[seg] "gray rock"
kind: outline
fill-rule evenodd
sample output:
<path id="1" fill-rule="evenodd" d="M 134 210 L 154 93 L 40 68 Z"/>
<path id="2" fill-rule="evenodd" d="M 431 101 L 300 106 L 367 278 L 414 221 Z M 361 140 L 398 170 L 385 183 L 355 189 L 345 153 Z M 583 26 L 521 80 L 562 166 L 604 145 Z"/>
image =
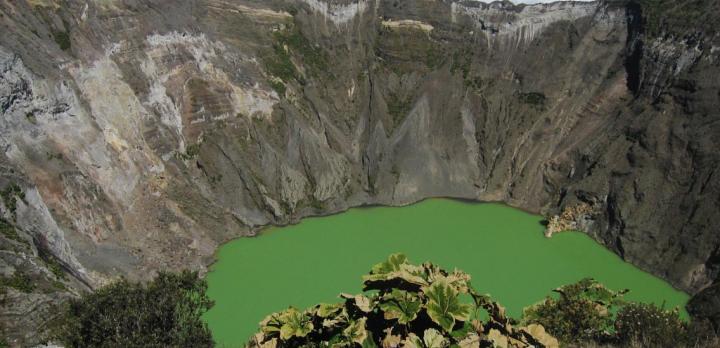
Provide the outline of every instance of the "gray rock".
<path id="1" fill-rule="evenodd" d="M 100 286 L 120 276 L 145 280 L 161 269 L 205 269 L 219 244 L 234 238 L 253 235 L 264 225 L 293 223 L 306 216 L 328 214 L 365 204 L 404 205 L 429 197 L 443 196 L 501 202 L 550 217 L 581 202 L 591 204 L 596 214 L 580 223 L 588 234 L 629 261 L 694 294 L 717 279 L 719 238 L 711 221 L 720 212 L 717 145 L 719 135 L 718 36 L 701 34 L 688 38 L 644 36 L 636 8 L 605 2 L 563 2 L 532 6 L 447 0 L 439 1 L 214 0 L 105 2 L 44 0 L 0 2 L 0 24 L 6 29 L 0 39 L 0 138 L 2 187 L 18 183 L 25 193 L 13 214 L 3 203 L 2 214 L 33 246 L 14 254 L 37 262 L 22 272 L 44 274 L 37 282 L 54 280 L 40 260 L 46 254 L 59 262 L 68 276 L 66 296 Z M 25 326 L 9 328 L 12 337 L 24 337 L 45 325 L 41 319 Z M 33 292 L 11 310 L 30 315 Z"/>

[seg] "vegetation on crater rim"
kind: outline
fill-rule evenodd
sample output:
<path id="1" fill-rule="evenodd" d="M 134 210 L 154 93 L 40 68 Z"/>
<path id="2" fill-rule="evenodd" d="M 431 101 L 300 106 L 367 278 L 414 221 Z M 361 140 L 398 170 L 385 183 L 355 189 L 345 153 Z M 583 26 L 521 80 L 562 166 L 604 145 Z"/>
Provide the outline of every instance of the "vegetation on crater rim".
<path id="1" fill-rule="evenodd" d="M 123 280 L 86 295 L 79 299 L 70 300 L 66 305 L 61 316 L 55 324 L 52 340 L 58 341 L 67 347 L 210 347 L 214 345 L 210 331 L 201 317 L 213 304 L 206 294 L 207 284 L 196 272 L 185 271 L 178 274 L 160 273 L 156 279 L 146 285 L 130 282 Z"/>
<path id="2" fill-rule="evenodd" d="M 680 320 L 678 309 L 670 311 L 652 305 L 627 302 L 622 298 L 627 291 L 612 291 L 590 278 L 556 289 L 558 296 L 550 297 L 526 309 L 519 320 L 506 316 L 504 308 L 488 296 L 479 294 L 470 283 L 470 276 L 461 271 L 448 272 L 430 263 L 411 265 L 403 254 L 393 254 L 385 261 L 374 266 L 369 274 L 363 276 L 364 293 L 356 295 L 342 294 L 343 302 L 334 304 L 319 304 L 303 311 L 293 308 L 267 316 L 260 324 L 260 330 L 248 344 L 250 348 L 299 347 L 455 347 L 550 347 L 584 345 L 590 344 L 623 347 L 645 346 L 664 347 L 704 347 L 714 338 L 711 330 Z"/>
<path id="3" fill-rule="evenodd" d="M 459 270 L 448 272 L 431 263 L 411 264 L 403 254 L 393 254 L 385 261 L 373 266 L 369 274 L 363 276 L 363 294 L 341 294 L 342 301 L 334 304 L 322 303 L 303 311 L 293 308 L 268 315 L 260 324 L 260 331 L 247 343 L 247 348 L 310 347 L 398 347 L 436 348 L 453 347 L 547 347 L 595 345 L 613 347 L 705 347 L 718 343 L 711 329 L 701 323 L 688 323 L 681 320 L 677 310 L 666 310 L 653 305 L 628 302 L 622 298 L 627 291 L 612 291 L 590 278 L 556 289 L 556 294 L 526 309 L 520 320 L 507 316 L 504 308 L 488 295 L 480 294 L 471 285 L 469 275 Z M 186 271 L 179 274 L 162 273 L 153 281 L 145 285 L 121 281 L 69 302 L 55 326 L 53 339 L 69 347 L 130 346 L 178 346 L 209 347 L 214 345 L 210 331 L 201 316 L 214 304 L 206 295 L 207 283 L 195 273 Z"/>
<path id="4" fill-rule="evenodd" d="M 249 347 L 350 347 L 354 346 L 371 347 L 448 347 L 452 345 L 462 347 L 477 347 L 490 344 L 518 347 L 556 347 L 559 343 L 539 325 L 515 326 L 502 307 L 485 295 L 478 294 L 470 284 L 470 276 L 460 271 L 447 272 L 430 263 L 411 265 L 403 254 L 393 254 L 385 261 L 374 266 L 368 275 L 363 276 L 364 294 L 353 295 L 341 294 L 345 302 L 334 304 L 321 304 L 301 312 L 294 308 L 270 315 L 261 322 L 261 330 L 249 343 Z M 480 311 L 488 312 L 488 319 L 483 321 L 478 320 Z"/>

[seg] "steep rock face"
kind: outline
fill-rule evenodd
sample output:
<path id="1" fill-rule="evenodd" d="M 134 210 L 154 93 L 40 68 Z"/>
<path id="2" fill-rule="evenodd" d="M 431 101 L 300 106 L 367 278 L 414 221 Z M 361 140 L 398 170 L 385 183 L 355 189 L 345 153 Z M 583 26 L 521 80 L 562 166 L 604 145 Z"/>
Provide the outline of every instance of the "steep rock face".
<path id="1" fill-rule="evenodd" d="M 717 144 L 720 136 L 717 76 L 720 50 L 717 36 L 646 38 L 638 7 L 607 3 L 554 3 L 549 5 L 515 6 L 507 3 L 484 4 L 472 1 L 1 1 L 0 21 L 6 33 L 0 38 L 0 138 L 4 219 L 27 244 L 27 249 L 13 249 L 4 245 L 1 269 L 5 277 L 22 272 L 41 282 L 62 282 L 62 287 L 46 290 L 44 297 L 68 296 L 63 287 L 74 291 L 96 287 L 119 275 L 143 279 L 159 269 L 205 268 L 220 243 L 239 236 L 253 235 L 261 225 L 296 222 L 302 216 L 331 213 L 362 204 L 404 205 L 434 195 L 502 202 L 550 216 L 582 203 L 593 211 L 582 216 L 581 226 L 596 239 L 632 262 L 694 293 L 718 277 L 718 237 L 710 220 L 720 211 Z M 15 342 L 32 342 L 36 335 L 23 336 L 20 326 L 6 328 Z M 37 313 L 21 301 L 6 303 L 16 313 Z M 25 333 L 41 329 L 46 318 L 36 317 Z M 59 265 L 66 280 L 47 270 Z M 35 266 L 8 267 L 27 259 Z"/>

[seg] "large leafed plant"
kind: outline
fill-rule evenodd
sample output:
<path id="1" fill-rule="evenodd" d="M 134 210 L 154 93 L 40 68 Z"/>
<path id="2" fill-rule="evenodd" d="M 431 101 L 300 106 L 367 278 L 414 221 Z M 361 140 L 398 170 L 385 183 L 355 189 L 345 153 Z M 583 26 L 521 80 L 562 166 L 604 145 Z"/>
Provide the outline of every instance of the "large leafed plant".
<path id="1" fill-rule="evenodd" d="M 457 270 L 448 272 L 430 263 L 411 265 L 403 254 L 393 254 L 385 261 L 374 266 L 369 274 L 363 276 L 364 293 L 356 295 L 342 294 L 344 301 L 336 304 L 320 304 L 303 311 L 292 308 L 268 316 L 260 324 L 260 330 L 247 345 L 252 348 L 297 347 L 405 347 L 409 348 L 480 347 L 558 347 L 558 340 L 546 333 L 542 326 L 536 324 L 514 327 L 502 307 L 487 296 L 478 294 L 470 284 L 470 275 Z M 486 312 L 485 319 L 480 321 L 481 312 Z"/>

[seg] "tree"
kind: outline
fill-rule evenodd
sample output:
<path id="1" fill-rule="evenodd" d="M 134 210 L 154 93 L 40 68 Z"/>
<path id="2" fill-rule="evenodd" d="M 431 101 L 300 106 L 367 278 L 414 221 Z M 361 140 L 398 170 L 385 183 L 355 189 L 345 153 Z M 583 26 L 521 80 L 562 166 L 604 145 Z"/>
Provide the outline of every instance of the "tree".
<path id="1" fill-rule="evenodd" d="M 653 304 L 633 303 L 629 303 L 622 308 L 618 313 L 614 324 L 618 343 L 625 345 L 631 345 L 659 347 L 678 347 L 680 343 L 689 341 L 687 323 L 683 322 L 679 315 L 679 311 L 677 308 L 671 311 L 658 307 Z"/>
<path id="2" fill-rule="evenodd" d="M 558 298 L 547 297 L 544 301 L 524 309 L 523 322 L 527 324 L 533 323 L 542 325 L 552 334 L 564 342 L 578 342 L 596 340 L 602 340 L 610 337 L 613 326 L 613 308 L 624 304 L 622 297 L 628 290 L 617 292 L 608 289 L 596 281 L 588 278 L 574 284 L 564 286 L 553 290 L 558 294 Z"/>
<path id="3" fill-rule="evenodd" d="M 182 273 L 161 273 L 152 281 L 145 285 L 122 280 L 77 299 L 70 300 L 53 330 L 54 339 L 69 347 L 107 347 L 111 346 L 136 347 L 213 347 L 213 342 L 210 331 L 201 317 L 213 304 L 206 294 L 207 284 L 205 280 L 199 278 L 196 272 L 183 271 Z"/>

